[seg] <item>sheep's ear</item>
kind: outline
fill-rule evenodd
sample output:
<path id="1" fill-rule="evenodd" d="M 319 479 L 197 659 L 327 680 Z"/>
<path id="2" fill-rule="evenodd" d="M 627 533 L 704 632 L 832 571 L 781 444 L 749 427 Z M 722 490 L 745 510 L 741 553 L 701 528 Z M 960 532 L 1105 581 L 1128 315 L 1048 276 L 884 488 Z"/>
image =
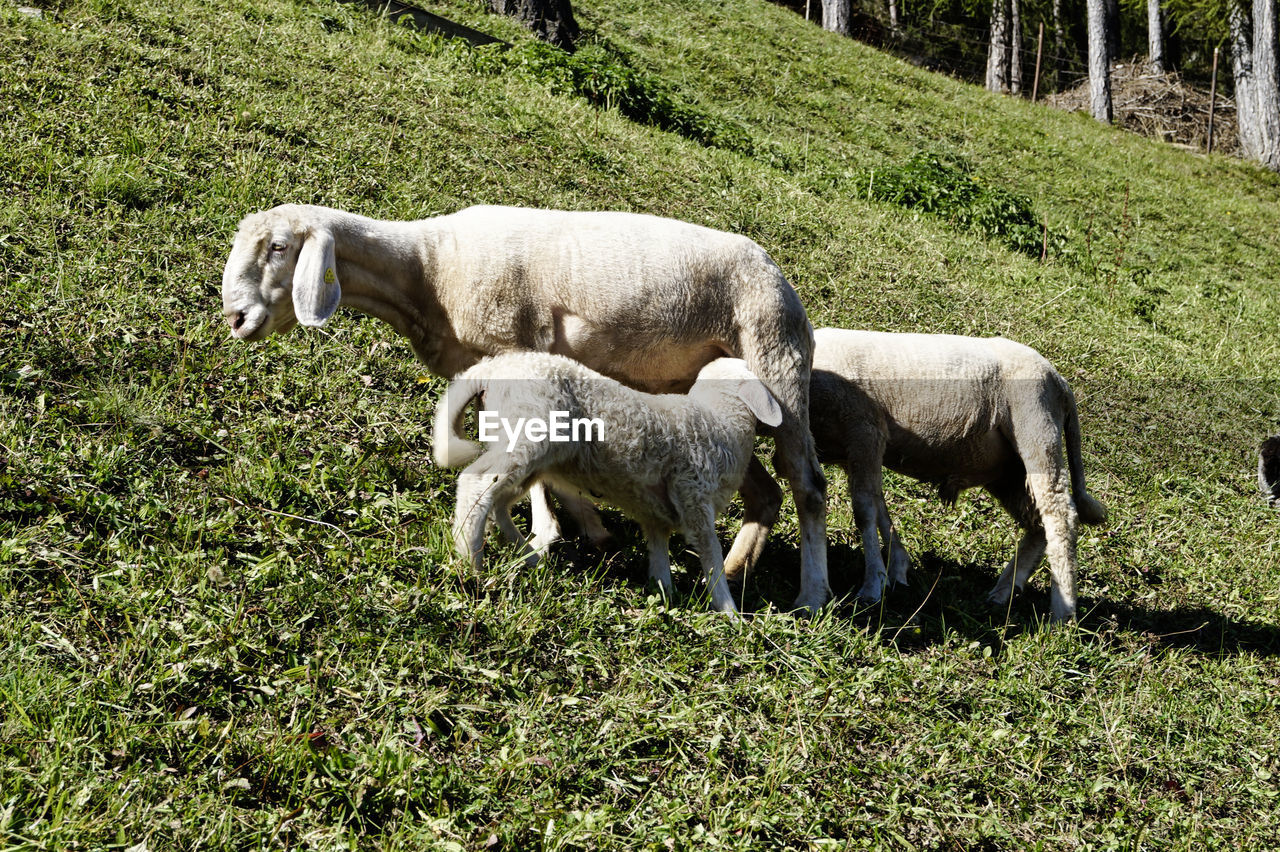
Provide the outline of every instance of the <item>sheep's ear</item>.
<path id="1" fill-rule="evenodd" d="M 341 290 L 337 276 L 334 242 L 333 236 L 327 229 L 315 228 L 301 246 L 295 268 L 292 295 L 295 315 L 302 326 L 319 327 L 332 316 L 340 302 Z"/>
<path id="2" fill-rule="evenodd" d="M 768 426 L 775 427 L 781 424 L 783 416 L 780 406 L 764 384 L 758 379 L 753 378 L 742 382 L 739 387 L 739 396 L 759 421 Z"/>

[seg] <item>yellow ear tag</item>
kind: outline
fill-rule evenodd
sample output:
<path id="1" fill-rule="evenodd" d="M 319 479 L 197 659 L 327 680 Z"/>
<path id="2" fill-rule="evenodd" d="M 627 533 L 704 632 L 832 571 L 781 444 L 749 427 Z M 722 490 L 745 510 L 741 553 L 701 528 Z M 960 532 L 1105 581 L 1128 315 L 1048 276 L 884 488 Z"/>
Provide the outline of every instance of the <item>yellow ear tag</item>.
<path id="1" fill-rule="evenodd" d="M 325 270 L 324 279 L 324 283 L 331 285 L 335 283 L 336 277 L 333 269 L 330 267 Z"/>

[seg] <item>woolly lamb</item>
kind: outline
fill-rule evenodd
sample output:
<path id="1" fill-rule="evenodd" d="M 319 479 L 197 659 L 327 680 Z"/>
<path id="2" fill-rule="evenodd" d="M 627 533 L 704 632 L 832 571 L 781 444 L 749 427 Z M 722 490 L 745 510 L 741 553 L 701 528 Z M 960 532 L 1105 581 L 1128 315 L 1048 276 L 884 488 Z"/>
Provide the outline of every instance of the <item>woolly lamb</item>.
<path id="1" fill-rule="evenodd" d="M 453 533 L 458 552 L 479 568 L 487 519 L 492 518 L 507 538 L 529 551 L 529 546 L 512 522 L 508 508 L 538 479 L 562 491 L 589 493 L 616 506 L 640 522 L 649 550 L 649 575 L 669 597 L 672 590 L 667 540 L 678 529 L 700 556 L 713 607 L 718 611 L 737 612 L 725 580 L 721 550 L 714 522 L 741 483 L 753 453 L 756 420 L 775 427 L 783 418 L 779 405 L 741 359 L 720 358 L 703 366 L 688 394 L 648 394 L 630 389 L 568 358 L 544 353 L 512 353 L 485 359 L 455 378 L 435 410 L 433 449 L 437 463 L 448 468 L 470 463 L 459 477 Z M 457 435 L 463 409 L 477 396 L 483 397 L 482 417 L 491 413 L 503 423 L 509 442 L 498 441 L 485 448 Z M 588 440 L 552 440 L 544 431 L 519 433 L 521 423 L 545 423 L 558 414 L 564 423 L 595 421 L 603 427 Z"/>
<path id="2" fill-rule="evenodd" d="M 765 251 L 748 238 L 673 220 L 619 212 L 570 212 L 486 206 L 414 222 L 380 221 L 317 206 L 285 205 L 246 217 L 241 223 L 223 275 L 223 309 L 235 338 L 257 341 L 294 325 L 321 326 L 342 303 L 387 322 L 408 339 L 419 359 L 436 375 L 452 376 L 487 355 L 524 350 L 564 354 L 633 388 L 676 393 L 688 389 L 705 363 L 724 355 L 740 357 L 770 390 L 783 411 L 782 423 L 774 430 L 776 470 L 790 482 L 798 509 L 802 542 L 802 584 L 795 606 L 814 610 L 828 600 L 825 529 L 825 481 L 808 427 L 808 394 L 813 332 L 796 293 Z M 765 539 L 757 533 L 776 518 L 777 486 L 753 457 L 743 484 L 745 525 L 725 564 L 742 567 L 754 563 Z M 546 541 L 559 535 L 540 485 L 532 493 L 536 537 Z"/>
<path id="3" fill-rule="evenodd" d="M 909 558 L 891 524 L 883 494 L 881 466 L 939 486 L 941 499 L 951 504 L 965 488 L 984 486 L 1026 531 L 1016 551 L 988 597 L 993 603 L 1006 604 L 1016 586 L 1020 590 L 1047 550 L 1051 574 L 1051 604 L 1054 620 L 1072 619 L 1076 612 L 1076 520 L 1096 525 L 1106 520 L 1105 508 L 1087 493 L 1081 458 L 1079 422 L 1074 397 L 1065 379 L 1036 350 L 1003 338 L 981 339 L 948 335 L 900 334 L 825 328 L 815 331 L 815 357 L 810 392 L 812 430 L 821 460 L 844 468 L 865 554 L 866 574 L 857 596 L 868 601 L 880 600 L 887 573 L 897 582 L 905 582 Z M 879 544 L 881 536 L 890 558 L 887 571 Z M 1067 454 L 1065 468 L 1061 448 L 1065 438 Z"/>

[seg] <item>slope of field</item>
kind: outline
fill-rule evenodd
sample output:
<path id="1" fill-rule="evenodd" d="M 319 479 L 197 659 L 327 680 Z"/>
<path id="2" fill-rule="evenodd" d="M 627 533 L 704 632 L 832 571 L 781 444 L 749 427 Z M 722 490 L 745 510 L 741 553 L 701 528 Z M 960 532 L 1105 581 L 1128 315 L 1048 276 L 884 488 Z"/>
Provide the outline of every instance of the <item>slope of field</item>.
<path id="1" fill-rule="evenodd" d="M 621 848 L 1150 849 L 1267 848 L 1280 834 L 1280 578 L 1275 515 L 1256 494 L 1256 444 L 1280 425 L 1278 177 L 1227 158 L 1200 156 L 958 83 L 825 33 L 763 0 L 584 0 L 574 5 L 587 37 L 575 65 L 530 46 L 521 28 L 467 0 L 432 3 L 430 9 L 516 43 L 509 53 L 444 42 L 330 0 L 54 0 L 36 18 L 0 4 L 0 638 L 0 846 L 43 849 L 346 848 Z M 480 202 L 650 212 L 750 234 L 782 264 L 818 325 L 1011 336 L 1041 349 L 1078 390 L 1090 488 L 1111 510 L 1110 524 L 1081 531 L 1081 624 L 1044 630 L 1045 576 L 1006 613 L 988 610 L 982 598 L 1017 541 L 1015 526 L 982 494 L 943 508 L 931 488 L 891 476 L 889 502 L 915 561 L 913 582 L 870 610 L 839 602 L 814 620 L 784 614 L 797 589 L 798 538 L 789 506 L 746 593 L 743 625 L 707 614 L 692 555 L 677 558 L 678 601 L 667 607 L 644 586 L 645 556 L 633 526 L 610 513 L 620 547 L 601 556 L 569 543 L 532 571 L 494 547 L 478 577 L 450 559 L 453 474 L 430 467 L 428 417 L 440 386 L 384 324 L 343 311 L 325 327 L 246 346 L 227 339 L 217 292 L 232 233 L 243 214 L 286 201 L 325 204 L 384 218 L 419 218 Z M 837 594 L 857 588 L 863 563 L 843 484 L 831 469 L 830 563 Z"/>

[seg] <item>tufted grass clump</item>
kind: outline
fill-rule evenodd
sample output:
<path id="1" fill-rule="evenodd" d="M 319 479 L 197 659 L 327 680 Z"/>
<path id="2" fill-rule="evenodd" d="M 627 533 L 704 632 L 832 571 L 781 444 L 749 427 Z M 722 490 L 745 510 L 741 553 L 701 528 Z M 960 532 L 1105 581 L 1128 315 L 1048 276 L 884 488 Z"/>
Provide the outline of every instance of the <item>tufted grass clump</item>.
<path id="1" fill-rule="evenodd" d="M 677 134 L 703 145 L 750 154 L 753 147 L 749 134 L 742 127 L 699 108 L 682 97 L 667 83 L 657 77 L 631 67 L 626 61 L 598 41 L 584 44 L 572 53 L 535 39 L 522 39 L 509 49 L 479 49 L 478 67 L 516 71 L 540 79 L 558 94 L 576 94 L 600 109 L 615 109 L 631 120 Z"/>
<path id="2" fill-rule="evenodd" d="M 954 159 L 949 162 L 934 154 L 916 152 L 901 166 L 876 170 L 868 179 L 868 195 L 873 198 L 944 218 L 958 226 L 998 240 L 1018 252 L 1039 256 L 1048 242 L 1059 243 L 1060 237 L 1047 234 L 1029 199 L 1005 188 L 983 182 L 963 160 Z"/>

